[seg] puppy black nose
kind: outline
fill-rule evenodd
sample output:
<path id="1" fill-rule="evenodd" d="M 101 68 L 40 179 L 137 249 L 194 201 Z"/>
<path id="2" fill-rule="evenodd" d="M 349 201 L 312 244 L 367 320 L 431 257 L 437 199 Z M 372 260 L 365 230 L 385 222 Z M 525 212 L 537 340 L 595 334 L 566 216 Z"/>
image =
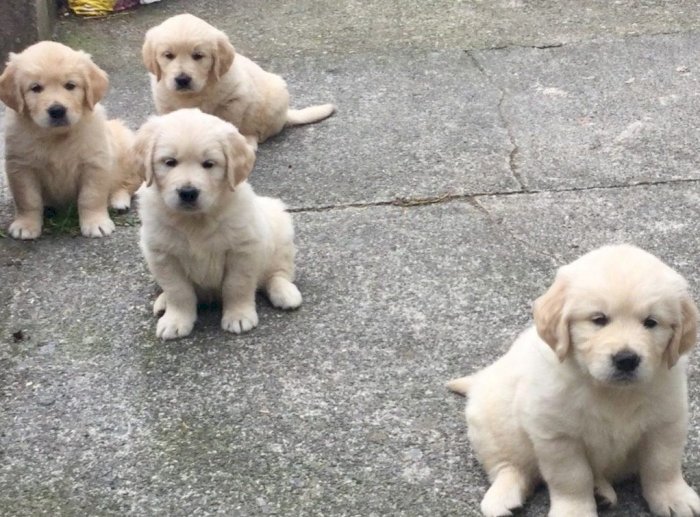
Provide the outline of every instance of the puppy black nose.
<path id="1" fill-rule="evenodd" d="M 189 86 L 191 82 L 191 77 L 184 73 L 182 73 L 175 77 L 175 80 L 177 87 L 181 88 L 185 88 Z"/>
<path id="2" fill-rule="evenodd" d="M 63 105 L 59 104 L 52 104 L 47 110 L 48 113 L 51 119 L 61 119 L 65 117 L 67 109 Z"/>
<path id="3" fill-rule="evenodd" d="M 194 187 L 183 187 L 177 191 L 181 201 L 188 204 L 193 204 L 197 199 L 199 194 L 199 190 Z"/>
<path id="4" fill-rule="evenodd" d="M 641 361 L 640 356 L 631 350 L 623 350 L 618 352 L 612 356 L 612 361 L 617 370 L 628 373 L 634 371 L 638 366 Z"/>

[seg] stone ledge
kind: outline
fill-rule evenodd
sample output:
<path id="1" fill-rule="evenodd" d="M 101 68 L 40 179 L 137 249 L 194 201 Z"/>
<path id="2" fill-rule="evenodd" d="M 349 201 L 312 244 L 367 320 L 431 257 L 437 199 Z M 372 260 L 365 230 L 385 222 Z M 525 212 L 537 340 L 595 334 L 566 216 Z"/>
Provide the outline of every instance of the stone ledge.
<path id="1" fill-rule="evenodd" d="M 57 7 L 60 0 L 4 0 L 4 5 L 0 12 L 0 58 L 5 64 L 9 51 L 19 51 L 38 40 L 51 38 L 52 33 L 57 14 Z"/>

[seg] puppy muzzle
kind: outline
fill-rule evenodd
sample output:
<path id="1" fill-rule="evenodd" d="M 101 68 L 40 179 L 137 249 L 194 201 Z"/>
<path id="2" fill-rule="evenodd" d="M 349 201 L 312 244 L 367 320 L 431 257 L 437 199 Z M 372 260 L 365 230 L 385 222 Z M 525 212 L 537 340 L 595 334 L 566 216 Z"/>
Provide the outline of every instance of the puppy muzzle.
<path id="1" fill-rule="evenodd" d="M 613 369 L 612 378 L 613 382 L 632 382 L 636 380 L 638 376 L 639 365 L 643 361 L 640 355 L 630 349 L 625 348 L 617 352 L 610 357 Z"/>
<path id="2" fill-rule="evenodd" d="M 46 109 L 49 119 L 49 127 L 64 127 L 69 125 L 69 121 L 67 115 L 67 111 L 66 107 L 58 103 L 54 103 Z"/>
<path id="3" fill-rule="evenodd" d="M 175 88 L 177 90 L 188 90 L 192 89 L 192 79 L 189 75 L 184 73 L 180 73 L 179 75 L 174 78 Z"/>
<path id="4" fill-rule="evenodd" d="M 179 205 L 181 209 L 188 210 L 196 210 L 198 207 L 197 201 L 199 197 L 200 191 L 196 188 L 191 186 L 188 186 L 177 189 L 177 192 L 179 200 Z"/>

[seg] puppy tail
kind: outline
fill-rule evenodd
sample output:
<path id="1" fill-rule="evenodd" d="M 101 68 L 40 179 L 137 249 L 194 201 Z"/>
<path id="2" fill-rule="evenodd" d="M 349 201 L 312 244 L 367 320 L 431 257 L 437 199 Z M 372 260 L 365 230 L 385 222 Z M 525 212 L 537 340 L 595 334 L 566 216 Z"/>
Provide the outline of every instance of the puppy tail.
<path id="1" fill-rule="evenodd" d="M 473 384 L 474 376 L 467 376 L 460 378 L 454 379 L 447 382 L 446 387 L 451 391 L 463 396 L 467 396 L 469 391 Z"/>
<path id="2" fill-rule="evenodd" d="M 320 121 L 332 115 L 335 111 L 336 107 L 332 104 L 324 104 L 309 107 L 302 109 L 288 109 L 286 125 L 291 126 L 308 124 Z"/>

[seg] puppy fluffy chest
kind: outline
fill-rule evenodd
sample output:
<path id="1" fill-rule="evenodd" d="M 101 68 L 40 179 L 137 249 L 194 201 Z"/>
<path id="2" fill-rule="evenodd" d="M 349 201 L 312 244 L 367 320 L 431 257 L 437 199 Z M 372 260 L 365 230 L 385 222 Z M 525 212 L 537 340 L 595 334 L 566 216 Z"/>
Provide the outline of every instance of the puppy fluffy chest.
<path id="1" fill-rule="evenodd" d="M 235 260 L 235 253 L 244 251 L 251 244 L 229 236 L 225 237 L 219 233 L 208 236 L 181 235 L 179 239 L 175 239 L 171 251 L 178 259 L 190 280 L 205 291 L 220 291 L 229 262 Z"/>
<path id="2" fill-rule="evenodd" d="M 75 131 L 68 135 L 56 137 L 41 137 L 21 126 L 15 126 L 9 133 L 7 139 L 7 160 L 14 163 L 8 167 L 8 171 L 17 171 L 18 175 L 30 170 L 39 176 L 44 202 L 61 204 L 74 201 L 78 194 L 78 188 L 81 174 L 87 173 L 104 175 L 103 181 L 109 181 L 109 159 L 108 144 L 99 133 L 88 140 L 90 144 L 85 144 L 84 132 Z"/>
<path id="3" fill-rule="evenodd" d="M 540 422 L 530 422 L 536 434 L 542 437 L 557 435 L 566 436 L 583 442 L 589 462 L 594 471 L 612 479 L 624 472 L 627 468 L 642 440 L 644 434 L 658 418 L 658 411 L 653 408 L 659 402 L 645 397 L 628 394 L 594 392 L 582 386 L 570 386 L 553 395 L 550 391 L 549 396 L 541 398 L 539 408 L 547 408 L 535 418 Z"/>
<path id="4" fill-rule="evenodd" d="M 226 268 L 226 250 L 190 247 L 186 252 L 180 254 L 181 259 L 180 261 L 188 277 L 197 285 L 204 289 L 211 290 L 219 289 L 223 281 Z"/>
<path id="5" fill-rule="evenodd" d="M 644 433 L 648 429 L 651 416 L 647 407 L 643 404 L 637 405 L 632 404 L 628 406 L 589 406 L 587 411 L 582 410 L 578 422 L 580 426 L 580 435 L 585 445 L 590 462 L 595 471 L 611 475 L 623 469 L 627 459 L 630 455 L 639 445 Z"/>

